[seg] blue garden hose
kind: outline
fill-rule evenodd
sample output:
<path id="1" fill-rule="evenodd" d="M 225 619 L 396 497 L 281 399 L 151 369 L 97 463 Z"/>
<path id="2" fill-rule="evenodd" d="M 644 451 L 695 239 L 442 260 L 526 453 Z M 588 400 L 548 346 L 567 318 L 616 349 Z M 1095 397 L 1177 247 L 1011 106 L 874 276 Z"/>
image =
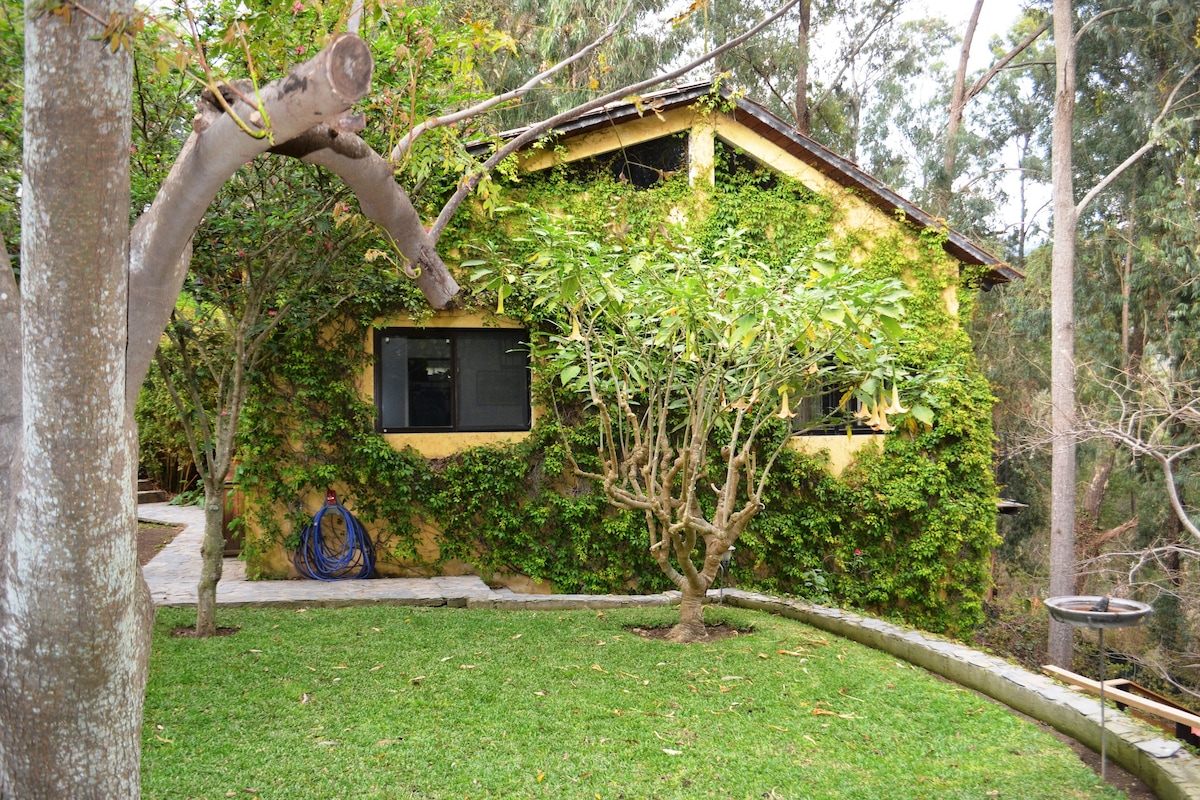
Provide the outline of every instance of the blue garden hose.
<path id="1" fill-rule="evenodd" d="M 348 510 L 338 503 L 334 493 L 329 491 L 324 505 L 300 532 L 300 543 L 295 554 L 294 563 L 299 572 L 312 579 L 327 581 L 371 578 L 374 569 L 375 555 L 373 543 L 361 524 Z M 344 521 L 344 536 L 325 536 L 322 531 L 322 525 L 325 514 L 332 511 Z"/>

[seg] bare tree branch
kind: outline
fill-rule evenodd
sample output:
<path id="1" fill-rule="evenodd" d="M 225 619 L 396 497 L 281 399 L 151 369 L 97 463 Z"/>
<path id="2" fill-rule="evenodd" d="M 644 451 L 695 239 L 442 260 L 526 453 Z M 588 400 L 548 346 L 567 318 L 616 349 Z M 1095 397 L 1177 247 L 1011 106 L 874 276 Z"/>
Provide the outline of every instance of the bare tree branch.
<path id="1" fill-rule="evenodd" d="M 991 80 L 1001 71 L 1007 68 L 1015 57 L 1026 50 L 1043 34 L 1049 29 L 1052 17 L 1048 17 L 1039 27 L 1002 57 L 969 88 L 965 94 L 963 102 L 967 102 L 981 92 Z M 1052 65 L 1054 62 L 1023 62 L 1019 67 L 1034 63 Z"/>
<path id="2" fill-rule="evenodd" d="M 1075 206 L 1075 216 L 1080 215 L 1085 207 L 1124 172 L 1139 161 L 1141 157 L 1156 147 L 1163 131 L 1158 127 L 1173 108 L 1177 95 L 1182 88 L 1200 69 L 1200 64 L 1191 68 L 1172 89 L 1164 103 L 1162 110 L 1151 123 L 1147 142 L 1098 182 Z"/>
<path id="3" fill-rule="evenodd" d="M 430 118 L 416 126 L 406 134 L 394 148 L 390 157 L 392 162 L 399 162 L 411 147 L 412 143 L 428 130 L 462 121 L 487 111 L 496 106 L 520 98 L 560 71 L 584 58 L 613 37 L 634 6 L 634 0 L 630 0 L 614 22 L 595 40 L 572 55 L 533 77 L 520 87 L 500 95 L 494 96 L 463 110 Z"/>
<path id="4" fill-rule="evenodd" d="M 237 169 L 272 146 L 268 139 L 246 135 L 228 114 L 202 111 L 194 123 L 196 131 L 188 138 L 149 210 L 140 217 L 130 236 L 129 340 L 126 380 L 128 409 L 132 409 L 181 287 L 189 259 L 186 250 L 197 225 L 221 186 Z M 289 75 L 262 88 L 260 96 L 277 142 L 292 139 L 321 121 L 333 122 L 368 91 L 373 64 L 366 43 L 355 35 L 342 35 L 309 61 L 293 69 Z M 240 104 L 239 113 L 253 122 L 258 109 Z"/>

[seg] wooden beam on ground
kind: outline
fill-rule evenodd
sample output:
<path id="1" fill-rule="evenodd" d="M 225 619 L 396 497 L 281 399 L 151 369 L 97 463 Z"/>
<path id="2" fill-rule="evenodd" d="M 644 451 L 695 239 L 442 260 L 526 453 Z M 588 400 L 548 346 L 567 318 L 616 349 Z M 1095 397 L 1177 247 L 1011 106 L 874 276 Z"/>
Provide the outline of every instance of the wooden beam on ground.
<path id="1" fill-rule="evenodd" d="M 1200 728 L 1200 716 L 1124 691 L 1113 686 L 1117 681 L 1105 682 L 1104 692 L 1105 698 L 1192 728 Z M 1044 665 L 1043 672 L 1065 682 L 1098 694 L 1101 683 L 1053 665 Z"/>

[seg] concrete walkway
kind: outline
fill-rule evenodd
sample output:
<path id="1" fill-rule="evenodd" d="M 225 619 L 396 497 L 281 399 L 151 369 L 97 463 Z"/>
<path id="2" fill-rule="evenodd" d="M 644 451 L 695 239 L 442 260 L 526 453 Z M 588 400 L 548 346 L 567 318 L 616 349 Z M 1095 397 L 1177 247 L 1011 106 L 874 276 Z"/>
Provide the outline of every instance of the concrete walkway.
<path id="1" fill-rule="evenodd" d="M 380 602 L 397 605 L 437 605 L 466 606 L 469 601 L 480 602 L 503 599 L 512 593 L 492 591 L 478 576 L 326 582 L 311 580 L 282 580 L 248 581 L 244 562 L 236 558 L 225 558 L 217 593 L 217 604 L 223 606 L 333 606 Z M 204 531 L 204 513 L 201 507 L 153 503 L 138 505 L 138 517 L 143 520 L 185 526 L 142 570 L 156 606 L 191 606 L 197 603 L 197 585 L 200 575 L 200 552 Z"/>

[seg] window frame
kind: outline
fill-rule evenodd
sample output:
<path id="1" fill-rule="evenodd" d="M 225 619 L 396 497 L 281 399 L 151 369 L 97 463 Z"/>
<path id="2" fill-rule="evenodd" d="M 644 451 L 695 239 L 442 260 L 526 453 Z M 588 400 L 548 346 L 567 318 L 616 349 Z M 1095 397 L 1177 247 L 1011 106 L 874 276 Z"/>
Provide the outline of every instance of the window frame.
<path id="1" fill-rule="evenodd" d="M 828 418 L 827 423 L 806 429 L 797 430 L 793 428 L 790 436 L 799 437 L 845 435 L 848 426 L 852 435 L 877 435 L 881 433 L 853 416 L 847 411 L 838 412 L 838 402 L 843 392 L 826 386 L 819 392 L 803 399 L 806 401 L 819 403 L 820 416 Z"/>
<path id="2" fill-rule="evenodd" d="M 466 433 L 497 433 L 528 432 L 532 427 L 532 410 L 530 356 L 527 344 L 529 331 L 517 328 L 420 328 L 392 326 L 376 329 L 374 337 L 374 380 L 375 432 L 384 434 L 437 433 L 451 434 Z M 385 340 L 390 337 L 401 337 L 407 339 L 435 339 L 450 340 L 450 410 L 451 426 L 424 426 L 388 427 L 384 425 L 383 408 L 385 360 L 383 356 Z M 461 363 L 459 337 L 466 335 L 496 338 L 521 336 L 524 361 L 522 395 L 524 399 L 525 422 L 519 425 L 505 426 L 497 425 L 484 428 L 462 426 L 460 398 Z"/>

